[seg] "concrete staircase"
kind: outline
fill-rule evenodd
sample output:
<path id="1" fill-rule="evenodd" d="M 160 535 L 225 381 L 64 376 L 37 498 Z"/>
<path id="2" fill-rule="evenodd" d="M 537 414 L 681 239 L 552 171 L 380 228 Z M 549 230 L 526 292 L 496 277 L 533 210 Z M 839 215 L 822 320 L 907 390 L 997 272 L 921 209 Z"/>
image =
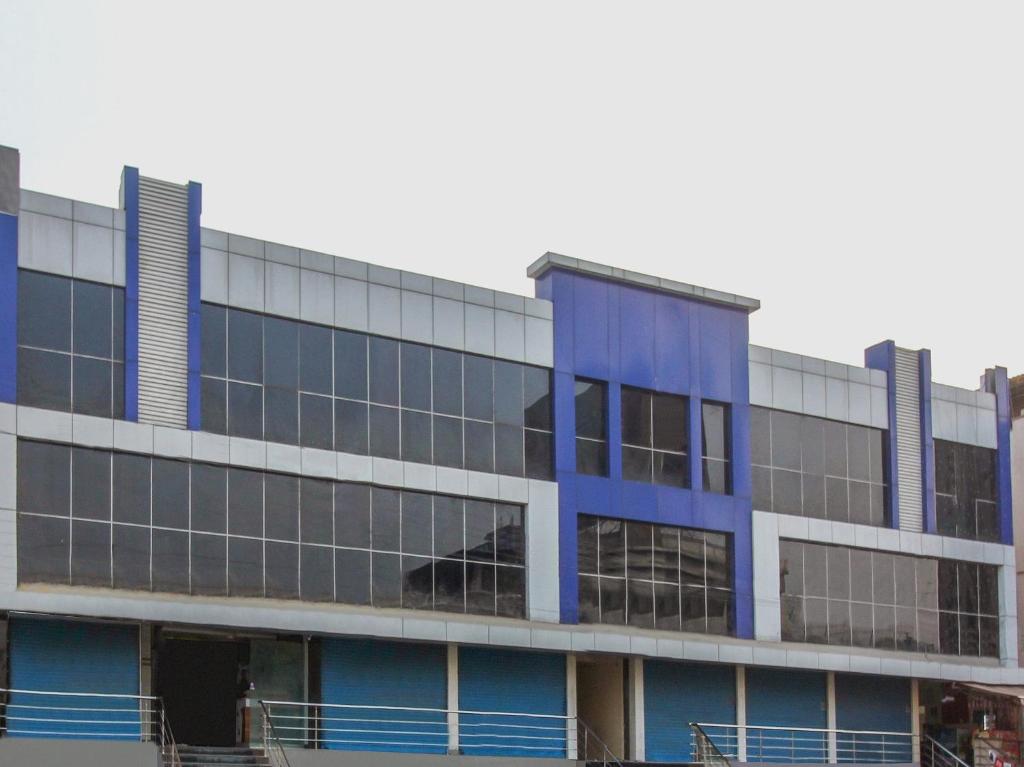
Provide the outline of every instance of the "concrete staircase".
<path id="1" fill-rule="evenodd" d="M 270 763 L 263 751 L 244 747 L 206 747 L 179 745 L 178 750 L 182 767 L 270 767 Z"/>

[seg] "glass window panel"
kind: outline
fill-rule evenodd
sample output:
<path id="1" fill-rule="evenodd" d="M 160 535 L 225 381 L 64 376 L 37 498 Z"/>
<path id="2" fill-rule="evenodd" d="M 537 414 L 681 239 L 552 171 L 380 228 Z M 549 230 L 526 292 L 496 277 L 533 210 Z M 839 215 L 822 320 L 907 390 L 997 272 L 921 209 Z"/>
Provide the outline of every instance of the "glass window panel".
<path id="1" fill-rule="evenodd" d="M 707 618 L 706 589 L 692 586 L 682 586 L 680 592 L 681 627 L 683 631 L 704 633 L 707 629 Z"/>
<path id="2" fill-rule="evenodd" d="M 264 597 L 263 576 L 263 541 L 249 538 L 228 537 L 228 592 L 229 596 L 250 597 Z"/>
<path id="3" fill-rule="evenodd" d="M 524 429 L 520 426 L 512 426 L 504 424 L 495 424 L 495 471 L 500 474 L 515 476 L 523 476 L 524 466 Z"/>
<path id="4" fill-rule="evenodd" d="M 623 479 L 644 482 L 653 482 L 653 451 L 646 449 L 623 446 L 622 451 L 622 467 Z M 586 474 L 605 474 L 606 470 L 603 465 L 603 456 L 605 443 L 586 440 L 577 440 L 577 471 Z M 581 450 L 583 454 L 585 470 L 580 468 Z"/>
<path id="5" fill-rule="evenodd" d="M 984 657 L 999 657 L 999 623 L 997 618 L 991 617 L 980 617 L 979 622 L 979 654 Z"/>
<path id="6" fill-rule="evenodd" d="M 401 444 L 402 460 L 423 463 L 430 463 L 432 456 L 431 414 L 410 410 L 401 410 Z"/>
<path id="7" fill-rule="evenodd" d="M 114 524 L 112 528 L 112 559 L 113 587 L 121 589 L 146 590 L 151 589 L 150 572 L 150 558 L 151 554 L 150 531 L 147 527 Z"/>
<path id="8" fill-rule="evenodd" d="M 977 536 L 979 540 L 994 542 L 1000 542 L 1001 536 L 997 503 L 993 502 L 975 499 L 975 511 L 977 522 Z"/>
<path id="9" fill-rule="evenodd" d="M 871 430 L 866 428 L 853 425 L 847 425 L 848 466 L 849 476 L 852 479 L 867 481 L 870 479 L 870 458 L 869 435 Z"/>
<path id="10" fill-rule="evenodd" d="M 278 442 L 286 444 L 299 444 L 299 395 L 295 390 L 267 387 L 264 390 L 264 405 L 265 440 L 273 442 Z"/>
<path id="11" fill-rule="evenodd" d="M 652 581 L 639 580 L 631 577 L 627 582 L 627 619 L 628 625 L 641 628 L 654 628 L 654 608 L 653 585 Z"/>
<path id="12" fill-rule="evenodd" d="M 300 534 L 302 543 L 310 543 L 330 545 L 333 540 L 333 497 L 334 483 L 324 480 L 301 478 L 300 483 Z"/>
<path id="13" fill-rule="evenodd" d="M 704 401 L 701 405 L 702 411 L 702 422 L 703 456 L 724 459 L 729 459 L 728 438 L 728 407 L 722 404 Z"/>
<path id="14" fill-rule="evenodd" d="M 882 483 L 886 482 L 885 449 L 884 431 L 877 429 L 868 430 L 869 452 L 869 478 L 872 483 Z"/>
<path id="15" fill-rule="evenodd" d="M 639 522 L 626 522 L 626 572 L 628 578 L 651 580 L 653 576 L 653 530 L 651 524 Z"/>
<path id="16" fill-rule="evenodd" d="M 434 561 L 434 605 L 437 610 L 460 613 L 465 612 L 466 607 L 465 594 L 465 563 L 461 560 L 439 559 Z"/>
<path id="17" fill-rule="evenodd" d="M 797 596 L 802 596 L 804 592 L 803 573 L 803 544 L 794 541 L 780 540 L 780 590 L 782 594 Z"/>
<path id="18" fill-rule="evenodd" d="M 119 453 L 113 453 L 113 517 L 114 521 L 148 525 L 151 521 L 150 516 L 150 495 L 151 479 L 150 472 L 151 458 L 144 456 Z"/>
<path id="19" fill-rule="evenodd" d="M 399 342 L 393 340 L 376 337 L 369 337 L 369 398 L 371 402 L 390 405 L 399 405 Z"/>
<path id="20" fill-rule="evenodd" d="M 77 413 L 108 418 L 112 417 L 112 372 L 111 363 L 103 360 L 75 356 L 72 360 L 72 411 Z"/>
<path id="21" fill-rule="evenodd" d="M 416 344 L 405 343 L 401 344 L 401 407 L 427 411 L 431 410 L 431 348 Z"/>
<path id="22" fill-rule="evenodd" d="M 112 388 L 112 414 L 114 418 L 120 419 L 124 417 L 125 410 L 124 401 L 124 364 L 115 362 L 112 366 L 112 375 L 113 379 Z"/>
<path id="23" fill-rule="evenodd" d="M 400 493 L 396 490 L 374 487 L 372 491 L 372 513 L 371 528 L 372 548 L 379 551 L 400 551 Z"/>
<path id="24" fill-rule="evenodd" d="M 181 529 L 188 529 L 190 508 L 189 479 L 189 463 L 153 457 L 152 462 L 152 516 L 154 526 Z"/>
<path id="25" fill-rule="evenodd" d="M 432 497 L 428 494 L 409 492 L 401 492 L 401 551 L 405 554 L 411 554 L 429 557 L 433 553 L 432 542 Z M 432 575 L 425 580 L 429 587 L 432 581 Z"/>
<path id="26" fill-rule="evenodd" d="M 525 473 L 527 477 L 539 479 L 552 479 L 553 473 L 552 437 L 551 432 L 540 432 L 527 429 L 524 433 L 525 453 Z"/>
<path id="27" fill-rule="evenodd" d="M 496 614 L 500 616 L 519 618 L 525 617 L 525 572 L 523 568 L 516 567 L 498 566 L 496 570 Z"/>
<path id="28" fill-rule="evenodd" d="M 463 441 L 462 420 L 455 418 L 434 415 L 433 420 L 433 460 L 436 465 L 458 468 L 463 468 Z"/>
<path id="29" fill-rule="evenodd" d="M 400 459 L 400 411 L 395 408 L 371 405 L 369 411 L 369 453 L 374 456 L 395 459 Z"/>
<path id="30" fill-rule="evenodd" d="M 203 303 L 201 307 L 201 370 L 204 375 L 225 377 L 227 369 L 226 364 L 227 333 L 226 328 L 226 311 L 224 307 Z"/>
<path id="31" fill-rule="evenodd" d="M 226 469 L 223 467 L 197 463 L 192 465 L 191 476 L 191 529 L 205 532 L 224 533 L 226 524 Z"/>
<path id="32" fill-rule="evenodd" d="M 733 615 L 734 611 L 733 596 L 731 592 L 718 589 L 710 589 L 707 593 L 708 615 L 708 633 L 722 635 L 732 635 L 734 631 Z"/>
<path id="33" fill-rule="evenodd" d="M 112 359 L 120 361 L 124 360 L 124 288 L 112 288 Z"/>
<path id="34" fill-rule="evenodd" d="M 681 626 L 680 605 L 680 590 L 677 584 L 654 583 L 654 594 L 655 628 L 661 630 L 679 631 Z"/>
<path id="35" fill-rule="evenodd" d="M 655 449 L 680 452 L 688 450 L 688 437 L 687 398 L 681 396 L 658 393 L 652 399 L 653 445 Z"/>
<path id="36" fill-rule="evenodd" d="M 580 623 L 601 623 L 601 618 L 599 600 L 600 587 L 598 578 L 593 576 L 580 575 L 578 583 L 578 595 L 579 607 L 578 618 Z"/>
<path id="37" fill-rule="evenodd" d="M 873 608 L 874 628 L 874 647 L 882 649 L 895 649 L 895 608 L 889 605 L 875 604 Z"/>
<path id="38" fill-rule="evenodd" d="M 334 601 L 334 561 L 333 550 L 329 547 L 323 546 L 301 545 L 300 550 L 300 598 L 307 601 Z"/>
<path id="39" fill-rule="evenodd" d="M 772 500 L 772 474 L 770 469 L 758 466 L 752 466 L 752 502 L 754 510 L 769 511 L 773 511 Z"/>
<path id="40" fill-rule="evenodd" d="M 19 348 L 17 354 L 18 378 L 17 386 L 19 404 L 35 407 L 66 412 L 71 410 L 71 356 L 26 348 Z"/>
<path id="41" fill-rule="evenodd" d="M 849 515 L 850 521 L 856 524 L 873 524 L 871 508 L 871 502 L 870 485 L 864 482 L 850 481 L 848 485 L 849 499 Z"/>
<path id="42" fill-rule="evenodd" d="M 597 517 L 578 515 L 577 520 L 578 566 L 579 572 L 587 574 L 596 574 L 598 570 L 598 529 L 599 521 Z"/>
<path id="43" fill-rule="evenodd" d="M 895 582 L 895 605 L 911 608 L 915 606 L 918 592 L 916 581 L 916 564 L 915 559 L 907 556 L 894 556 Z"/>
<path id="44" fill-rule="evenodd" d="M 624 386 L 621 389 L 621 409 L 622 437 L 623 443 L 648 448 L 652 445 L 652 426 L 651 422 L 652 404 L 652 392 Z M 583 382 L 577 381 L 577 403 L 581 395 L 580 387 Z M 577 433 L 580 434 L 579 422 L 577 424 Z M 603 434 L 592 435 L 601 438 Z M 579 411 L 579 403 L 576 410 Z"/>
<path id="45" fill-rule="evenodd" d="M 943 654 L 959 654 L 959 623 L 957 613 L 939 612 L 939 632 L 940 652 Z"/>
<path id="46" fill-rule="evenodd" d="M 432 361 L 433 407 L 435 412 L 443 414 L 458 416 L 462 415 L 463 388 L 462 355 L 456 352 L 434 348 L 432 352 Z"/>
<path id="47" fill-rule="evenodd" d="M 852 645 L 859 647 L 873 647 L 873 605 L 854 602 L 850 604 L 851 611 Z"/>
<path id="48" fill-rule="evenodd" d="M 833 421 L 824 421 L 825 463 L 826 473 L 831 476 L 840 477 L 848 477 L 847 448 L 847 430 L 845 424 Z"/>
<path id="49" fill-rule="evenodd" d="M 601 610 L 601 622 L 606 624 L 619 625 L 625 625 L 626 620 L 625 599 L 625 580 L 617 578 L 601 578 L 599 583 Z"/>
<path id="50" fill-rule="evenodd" d="M 998 615 L 998 571 L 995 567 L 984 565 L 979 565 L 978 573 L 979 595 L 979 612 L 988 615 Z"/>
<path id="51" fill-rule="evenodd" d="M 730 560 L 727 537 L 723 534 L 707 532 L 704 534 L 706 545 L 706 578 L 708 587 L 729 588 L 731 585 Z"/>
<path id="52" fill-rule="evenodd" d="M 725 461 L 704 458 L 702 462 L 703 468 L 703 489 L 708 492 L 726 494 L 730 492 L 729 462 Z"/>
<path id="53" fill-rule="evenodd" d="M 677 528 L 655 524 L 653 528 L 653 547 L 652 551 L 654 580 L 662 582 L 677 584 L 679 580 L 679 532 Z"/>
<path id="54" fill-rule="evenodd" d="M 295 477 L 276 474 L 267 474 L 265 478 L 265 529 L 267 538 L 289 541 L 297 541 L 299 529 L 299 480 Z"/>
<path id="55" fill-rule="evenodd" d="M 895 603 L 895 586 L 894 559 L 893 555 L 874 551 L 872 555 L 873 585 L 873 595 L 875 604 L 891 605 Z"/>
<path id="56" fill-rule="evenodd" d="M 826 478 L 826 514 L 828 519 L 835 521 L 849 521 L 849 508 L 848 483 L 845 479 L 830 476 Z"/>
<path id="57" fill-rule="evenodd" d="M 625 576 L 625 523 L 620 520 L 608 519 L 600 519 L 598 531 L 599 539 L 599 574 L 609 576 Z"/>
<path id="58" fill-rule="evenodd" d="M 525 426 L 529 428 L 552 431 L 551 396 L 551 375 L 548 369 L 526 366 L 523 368 L 524 380 L 524 416 Z"/>
<path id="59" fill-rule="evenodd" d="M 606 385 L 597 382 L 575 379 L 575 403 L 576 433 L 578 437 L 585 437 L 601 440 L 606 439 Z"/>
<path id="60" fill-rule="evenodd" d="M 873 598 L 872 587 L 872 556 L 870 551 L 859 549 L 850 549 L 851 563 L 851 598 L 856 601 L 870 602 Z"/>
<path id="61" fill-rule="evenodd" d="M 810 596 L 821 597 L 827 596 L 827 547 L 821 545 L 805 544 L 804 551 L 804 573 L 805 593 Z"/>
<path id="62" fill-rule="evenodd" d="M 964 612 L 977 613 L 979 608 L 978 591 L 978 565 L 970 562 L 957 562 L 959 594 L 959 611 Z"/>
<path id="63" fill-rule="evenodd" d="M 492 421 L 494 417 L 493 404 L 493 391 L 494 387 L 493 372 L 494 363 L 493 359 L 472 355 L 464 355 L 464 399 L 465 417 L 470 418 Z"/>
<path id="64" fill-rule="evenodd" d="M 153 529 L 152 534 L 152 587 L 155 592 L 189 593 L 189 535 L 187 531 Z"/>
<path id="65" fill-rule="evenodd" d="M 359 400 L 366 400 L 368 395 L 367 336 L 340 330 L 334 330 L 334 362 L 335 396 Z"/>
<path id="66" fill-rule="evenodd" d="M 204 431 L 225 435 L 227 419 L 226 391 L 227 385 L 225 381 L 218 379 L 201 377 L 201 427 Z"/>
<path id="67" fill-rule="evenodd" d="M 495 513 L 494 504 L 486 501 L 467 500 L 465 508 L 465 554 L 467 559 L 476 561 L 495 562 L 495 550 L 497 541 L 495 533 Z"/>
<path id="68" fill-rule="evenodd" d="M 897 607 L 895 610 L 896 622 L 895 626 L 896 642 L 896 649 L 904 651 L 916 651 L 917 647 L 917 635 L 916 612 L 913 608 Z"/>
<path id="69" fill-rule="evenodd" d="M 828 575 L 828 584 L 827 591 L 829 598 L 845 600 L 850 599 L 850 550 L 840 547 L 828 547 L 826 551 Z"/>
<path id="70" fill-rule="evenodd" d="M 771 434 L 772 466 L 780 468 L 785 468 L 799 471 L 801 467 L 801 419 L 798 415 L 774 410 L 771 414 Z"/>
<path id="71" fill-rule="evenodd" d="M 917 599 L 916 604 L 920 607 L 935 611 L 938 607 L 938 566 L 935 560 L 919 558 L 916 562 L 916 589 Z"/>
<path id="72" fill-rule="evenodd" d="M 802 465 L 802 470 L 807 474 L 824 476 L 825 472 L 825 462 L 824 431 L 825 423 L 822 419 L 810 417 L 801 417 L 800 422 L 800 434 Z"/>
<path id="73" fill-rule="evenodd" d="M 465 469 L 492 473 L 494 470 L 494 428 L 492 424 L 477 421 L 467 420 L 464 423 L 465 453 Z"/>
<path id="74" fill-rule="evenodd" d="M 111 587 L 111 524 L 88 521 L 72 520 L 71 572 L 71 585 Z"/>
<path id="75" fill-rule="evenodd" d="M 335 486 L 334 500 L 335 506 L 335 521 L 334 528 L 336 545 L 360 548 L 369 548 L 371 544 L 371 490 L 370 486 L 351 483 L 340 483 Z"/>
<path id="76" fill-rule="evenodd" d="M 806 598 L 804 603 L 805 637 L 807 642 L 825 644 L 827 640 L 828 621 L 827 606 L 827 600 L 816 598 Z"/>
<path id="77" fill-rule="evenodd" d="M 228 393 L 228 435 L 256 439 L 263 439 L 263 387 L 241 383 L 229 382 Z"/>
<path id="78" fill-rule="evenodd" d="M 263 381 L 266 385 L 294 390 L 298 388 L 299 380 L 299 323 L 289 320 L 267 316 L 264 320 L 264 345 L 266 364 Z"/>
<path id="79" fill-rule="evenodd" d="M 496 610 L 495 573 L 494 565 L 477 562 L 467 562 L 465 566 L 466 592 L 466 611 L 471 614 L 494 615 Z M 439 563 L 444 566 L 444 560 Z"/>
<path id="80" fill-rule="evenodd" d="M 225 536 L 193 533 L 190 538 L 191 544 L 190 558 L 191 572 L 191 594 L 222 596 L 227 593 L 227 541 Z"/>
<path id="81" fill-rule="evenodd" d="M 771 453 L 771 412 L 764 408 L 750 407 L 750 434 L 752 463 L 756 466 L 772 466 Z"/>
<path id="82" fill-rule="evenodd" d="M 689 467 L 686 456 L 682 454 L 668 453 L 654 451 L 653 456 L 653 477 L 655 483 L 684 488 L 689 486 Z M 722 480 L 724 486 L 728 486 L 728 476 Z"/>
<path id="83" fill-rule="evenodd" d="M 71 351 L 71 279 L 24 270 L 18 270 L 18 344 L 54 350 Z"/>
<path id="84" fill-rule="evenodd" d="M 44 582 L 51 583 L 65 583 L 69 582 L 70 538 L 70 520 L 66 518 L 41 517 L 28 514 L 19 514 L 17 524 L 18 583 Z"/>
<path id="85" fill-rule="evenodd" d="M 259 383 L 263 382 L 263 319 L 261 315 L 228 308 L 228 374 L 231 379 Z"/>
<path id="86" fill-rule="evenodd" d="M 68 446 L 19 440 L 17 458 L 17 502 L 19 510 L 37 513 L 66 516 L 70 516 L 71 492 L 71 450 Z"/>
<path id="87" fill-rule="evenodd" d="M 300 426 L 301 444 L 305 447 L 311 447 L 328 450 L 332 449 L 334 443 L 333 430 L 333 400 L 327 396 L 320 396 L 312 394 L 302 393 L 300 397 Z"/>
<path id="88" fill-rule="evenodd" d="M 329 328 L 301 322 L 299 336 L 299 385 L 302 390 L 327 395 L 332 395 L 332 332 Z"/>
<path id="89" fill-rule="evenodd" d="M 918 625 L 918 651 L 923 652 L 938 652 L 940 648 L 939 631 L 939 613 L 929 610 L 919 610 L 917 615 Z"/>
<path id="90" fill-rule="evenodd" d="M 850 603 L 842 600 L 829 599 L 827 603 L 828 617 L 828 644 L 848 646 L 852 644 L 851 625 Z"/>
<path id="91" fill-rule="evenodd" d="M 370 590 L 370 552 L 347 549 L 335 549 L 335 598 L 337 602 L 349 604 L 369 605 L 371 601 Z"/>
<path id="92" fill-rule="evenodd" d="M 98 357 L 111 358 L 111 290 L 109 286 L 76 280 L 73 284 L 73 353 Z"/>
<path id="93" fill-rule="evenodd" d="M 794 641 L 801 642 L 805 641 L 805 622 L 802 597 L 782 596 L 781 637 L 783 641 Z"/>
<path id="94" fill-rule="evenodd" d="M 978 656 L 980 651 L 979 620 L 977 615 L 961 613 L 959 617 L 960 649 L 960 654 L 966 656 Z"/>
<path id="95" fill-rule="evenodd" d="M 938 563 L 939 609 L 954 611 L 958 610 L 958 596 L 959 590 L 957 582 L 957 566 L 955 561 L 941 559 Z"/>
<path id="96" fill-rule="evenodd" d="M 430 557 L 405 555 L 401 557 L 402 567 L 402 607 L 408 609 L 425 609 L 429 610 L 433 608 L 433 561 Z"/>
<path id="97" fill-rule="evenodd" d="M 827 519 L 826 494 L 826 479 L 823 475 L 807 474 L 801 474 L 801 482 L 803 499 L 802 506 L 803 515 L 812 518 Z"/>
<path id="98" fill-rule="evenodd" d="M 772 472 L 772 510 L 777 513 L 783 513 L 799 515 L 802 513 L 801 500 L 801 476 L 798 472 L 775 469 Z"/>
<path id="99" fill-rule="evenodd" d="M 263 537 L 263 472 L 234 468 L 228 468 L 228 532 L 233 535 Z"/>
<path id="100" fill-rule="evenodd" d="M 110 480 L 111 474 L 111 456 L 110 452 L 76 447 L 71 449 L 72 465 L 72 516 L 77 518 L 109 521 L 111 516 Z"/>
<path id="101" fill-rule="evenodd" d="M 435 496 L 434 501 L 434 557 L 443 557 L 462 558 L 465 547 L 463 536 L 464 527 L 463 500 L 446 496 Z"/>
<path id="102" fill-rule="evenodd" d="M 335 404 L 335 446 L 338 451 L 363 455 L 367 454 L 369 446 L 369 440 L 368 409 L 365 403 L 336 399 Z"/>
<path id="103" fill-rule="evenodd" d="M 268 598 L 291 599 L 299 599 L 299 548 L 298 544 L 268 541 L 265 544 L 265 590 Z"/>

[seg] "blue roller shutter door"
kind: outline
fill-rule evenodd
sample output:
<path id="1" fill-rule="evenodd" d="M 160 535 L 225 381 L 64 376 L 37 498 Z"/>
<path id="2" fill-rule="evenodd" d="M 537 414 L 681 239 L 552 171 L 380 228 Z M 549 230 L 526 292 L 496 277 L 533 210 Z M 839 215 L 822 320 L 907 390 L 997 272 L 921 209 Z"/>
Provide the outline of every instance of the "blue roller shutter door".
<path id="1" fill-rule="evenodd" d="M 900 678 L 837 674 L 835 678 L 837 729 L 882 732 L 911 732 L 910 680 Z M 837 755 L 840 762 L 875 763 L 896 761 L 910 763 L 913 749 L 908 738 L 897 736 L 839 734 L 837 736 Z"/>
<path id="2" fill-rule="evenodd" d="M 10 622 L 10 685 L 13 690 L 138 696 L 139 692 L 138 626 L 17 617 Z M 130 698 L 107 698 L 88 695 L 42 695 L 16 692 L 11 694 L 7 712 L 8 735 L 40 737 L 137 740 L 143 735 L 139 700 Z"/>
<path id="3" fill-rule="evenodd" d="M 783 763 L 828 761 L 827 733 L 807 733 L 785 728 L 808 728 L 825 729 L 827 725 L 826 696 L 826 678 L 825 673 L 791 670 L 747 668 L 746 674 L 747 716 L 748 731 L 747 744 L 747 759 L 751 762 L 770 762 Z M 784 728 L 780 730 L 757 730 L 756 726 L 767 726 Z"/>
<path id="4" fill-rule="evenodd" d="M 564 758 L 566 754 L 566 659 L 561 655 L 535 652 L 463 647 L 459 651 L 460 746 L 463 754 L 477 756 L 520 756 Z M 533 716 L 514 716 L 527 713 Z"/>
<path id="5" fill-rule="evenodd" d="M 706 665 L 665 661 L 644 660 L 645 751 L 647 761 L 688 762 L 694 759 L 692 731 L 689 726 L 690 722 L 725 724 L 735 724 L 736 710 L 735 667 L 720 665 Z M 708 734 L 718 747 L 727 754 L 735 752 L 735 728 L 707 728 Z"/>
<path id="6" fill-rule="evenodd" d="M 343 705 L 347 708 L 321 708 L 320 746 L 328 749 L 447 754 L 448 734 L 445 710 L 447 701 L 446 647 L 438 645 L 341 639 L 324 639 L 321 650 L 321 699 L 323 703 Z"/>

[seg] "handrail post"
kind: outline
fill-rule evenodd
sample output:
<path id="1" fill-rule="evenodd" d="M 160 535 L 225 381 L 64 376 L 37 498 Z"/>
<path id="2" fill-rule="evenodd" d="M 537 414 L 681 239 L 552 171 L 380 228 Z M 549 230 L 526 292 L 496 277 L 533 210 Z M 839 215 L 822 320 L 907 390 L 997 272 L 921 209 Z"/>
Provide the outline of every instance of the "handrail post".
<path id="1" fill-rule="evenodd" d="M 576 760 L 578 757 L 578 720 L 571 717 L 567 718 L 566 727 L 567 734 L 566 757 L 569 760 Z"/>

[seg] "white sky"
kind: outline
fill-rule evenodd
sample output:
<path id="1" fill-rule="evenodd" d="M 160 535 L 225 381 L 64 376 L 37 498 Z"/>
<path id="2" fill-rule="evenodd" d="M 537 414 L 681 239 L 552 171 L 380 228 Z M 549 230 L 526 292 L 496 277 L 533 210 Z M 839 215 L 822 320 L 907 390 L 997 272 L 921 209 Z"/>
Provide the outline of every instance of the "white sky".
<path id="1" fill-rule="evenodd" d="M 752 342 L 860 365 L 864 348 L 887 337 L 908 348 L 930 347 L 936 381 L 974 388 L 983 369 L 996 363 L 1024 373 L 1022 288 L 1024 241 L 1024 4 L 988 2 L 540 2 L 164 3 L 109 3 L 0 0 L 0 142 L 21 149 L 23 187 L 115 206 L 121 165 L 136 164 L 146 176 L 203 182 L 205 226 L 530 295 L 525 266 L 548 250 L 760 298 L 763 308 L 750 319 Z"/>

